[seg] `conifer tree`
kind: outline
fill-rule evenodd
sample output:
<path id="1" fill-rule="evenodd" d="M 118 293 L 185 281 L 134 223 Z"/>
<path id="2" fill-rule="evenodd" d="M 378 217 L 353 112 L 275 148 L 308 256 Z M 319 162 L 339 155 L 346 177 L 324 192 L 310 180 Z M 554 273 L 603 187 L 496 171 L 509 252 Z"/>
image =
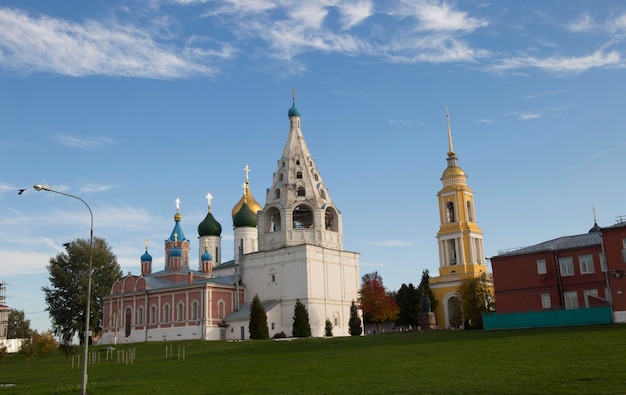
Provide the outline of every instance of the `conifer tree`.
<path id="1" fill-rule="evenodd" d="M 349 328 L 349 332 L 351 336 L 361 336 L 362 332 L 361 320 L 358 313 L 357 305 L 353 299 L 350 309 Z"/>
<path id="2" fill-rule="evenodd" d="M 294 309 L 293 325 L 292 332 L 293 337 L 310 337 L 312 336 L 308 313 L 305 305 L 297 299 Z"/>
<path id="3" fill-rule="evenodd" d="M 332 331 L 333 327 L 332 323 L 331 323 L 330 319 L 326 319 L 325 326 L 325 336 L 328 337 L 332 337 L 333 335 Z"/>
<path id="4" fill-rule="evenodd" d="M 258 295 L 255 295 L 252 302 L 250 312 L 249 329 L 250 339 L 269 339 L 269 332 L 267 324 L 267 315 L 259 299 Z"/>

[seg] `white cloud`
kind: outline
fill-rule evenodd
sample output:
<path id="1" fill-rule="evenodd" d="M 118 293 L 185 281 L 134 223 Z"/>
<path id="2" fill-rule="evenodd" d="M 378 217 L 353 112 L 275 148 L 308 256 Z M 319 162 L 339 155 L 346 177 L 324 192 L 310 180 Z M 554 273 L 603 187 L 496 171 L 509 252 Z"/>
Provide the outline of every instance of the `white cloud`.
<path id="1" fill-rule="evenodd" d="M 354 2 L 339 1 L 337 5 L 342 16 L 343 29 L 347 30 L 359 24 L 374 13 L 373 4 L 371 0 L 359 0 Z"/>
<path id="2" fill-rule="evenodd" d="M 455 10 L 444 1 L 418 0 L 401 0 L 401 7 L 396 11 L 405 16 L 412 16 L 416 18 L 418 22 L 417 29 L 422 31 L 449 32 L 461 31 L 466 32 L 471 32 L 479 28 L 487 26 L 488 21 L 471 17 L 465 12 Z"/>
<path id="3" fill-rule="evenodd" d="M 537 68 L 547 71 L 574 74 L 581 73 L 593 68 L 600 68 L 617 66 L 621 64 L 621 55 L 616 51 L 611 51 L 607 53 L 603 51 L 597 51 L 590 55 L 579 57 L 566 57 L 558 56 L 543 58 L 539 58 L 530 56 L 526 57 L 519 57 L 504 59 L 497 64 L 488 68 L 488 70 L 499 72 L 510 70 L 529 68 Z"/>
<path id="4" fill-rule="evenodd" d="M 529 112 L 531 113 L 522 113 L 518 115 L 518 119 L 523 120 L 529 120 L 536 119 L 541 117 L 541 114 L 537 113 Z"/>
<path id="5" fill-rule="evenodd" d="M 205 75 L 213 75 L 217 71 L 200 63 L 202 59 L 186 58 L 183 53 L 177 53 L 167 46 L 160 43 L 146 31 L 127 25 L 121 25 L 114 21 L 88 21 L 81 24 L 45 16 L 31 17 L 22 11 L 4 8 L 0 10 L 0 53 L 0 66 L 19 72 L 48 72 L 71 76 L 101 75 L 150 78 L 177 78 L 196 74 Z"/>
<path id="6" fill-rule="evenodd" d="M 100 136 L 92 137 L 84 137 L 74 136 L 66 134 L 56 134 L 53 138 L 61 144 L 69 147 L 82 149 L 85 150 L 95 150 L 110 145 L 115 144 L 114 140 L 107 137 Z"/>
<path id="7" fill-rule="evenodd" d="M 571 32 L 589 32 L 595 28 L 595 24 L 591 18 L 589 14 L 585 13 L 578 18 L 574 21 L 569 23 L 564 27 Z"/>

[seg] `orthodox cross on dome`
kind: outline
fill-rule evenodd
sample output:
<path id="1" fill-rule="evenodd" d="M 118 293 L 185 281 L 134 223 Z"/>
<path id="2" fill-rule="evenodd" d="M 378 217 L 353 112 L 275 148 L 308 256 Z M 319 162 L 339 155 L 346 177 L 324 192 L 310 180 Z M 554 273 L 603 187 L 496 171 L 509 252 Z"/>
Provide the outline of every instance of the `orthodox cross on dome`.
<path id="1" fill-rule="evenodd" d="M 291 88 L 292 94 L 292 100 L 295 104 L 296 94 L 296 88 L 294 87 Z"/>
<path id="2" fill-rule="evenodd" d="M 250 169 L 248 165 L 247 164 L 244 168 L 244 170 L 246 174 L 246 183 L 250 182 L 249 181 L 249 175 Z"/>
<path id="3" fill-rule="evenodd" d="M 242 184 L 242 188 L 244 189 L 244 193 L 243 197 L 244 199 L 244 203 L 247 203 L 247 189 L 248 185 L 247 182 Z"/>
<path id="4" fill-rule="evenodd" d="M 146 251 L 148 250 L 149 242 L 149 240 L 147 239 L 145 239 L 145 247 Z"/>
<path id="5" fill-rule="evenodd" d="M 180 208 L 180 199 L 178 198 L 177 197 L 175 201 L 176 203 L 176 211 L 178 212 Z"/>
<path id="6" fill-rule="evenodd" d="M 174 244 L 175 246 L 178 242 L 178 233 L 175 232 L 174 235 Z"/>
<path id="7" fill-rule="evenodd" d="M 595 204 L 592 204 L 592 208 L 594 220 L 594 223 L 597 223 L 596 213 Z"/>
<path id="8" fill-rule="evenodd" d="M 211 205 L 211 201 L 213 198 L 213 196 L 209 193 L 208 193 L 205 198 L 209 201 L 208 202 L 209 208 Z"/>

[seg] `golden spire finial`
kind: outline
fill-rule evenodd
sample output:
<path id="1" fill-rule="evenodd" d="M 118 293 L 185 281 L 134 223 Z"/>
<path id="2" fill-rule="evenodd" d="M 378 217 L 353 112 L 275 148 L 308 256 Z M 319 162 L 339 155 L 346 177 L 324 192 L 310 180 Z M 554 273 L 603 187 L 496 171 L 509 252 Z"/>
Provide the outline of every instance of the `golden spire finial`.
<path id="1" fill-rule="evenodd" d="M 205 250 L 208 251 L 209 243 L 208 238 L 206 238 L 205 241 Z"/>
<path id="2" fill-rule="evenodd" d="M 449 145 L 449 149 L 448 156 L 452 157 L 453 156 L 455 155 L 453 148 L 451 133 L 450 118 L 448 113 L 448 109 L 446 106 L 446 112 L 447 126 Z"/>

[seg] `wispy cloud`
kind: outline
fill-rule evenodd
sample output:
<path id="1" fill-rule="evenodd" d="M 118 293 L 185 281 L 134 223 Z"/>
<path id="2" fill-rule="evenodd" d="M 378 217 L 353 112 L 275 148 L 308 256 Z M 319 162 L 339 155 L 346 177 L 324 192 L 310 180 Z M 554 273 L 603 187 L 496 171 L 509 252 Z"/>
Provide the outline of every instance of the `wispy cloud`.
<path id="1" fill-rule="evenodd" d="M 5 8 L 0 10 L 0 55 L 0 65 L 5 68 L 24 73 L 29 72 L 46 72 L 78 77 L 93 75 L 158 78 L 176 78 L 194 75 L 213 75 L 217 71 L 201 63 L 197 53 L 193 51 L 173 51 L 167 44 L 161 43 L 147 31 L 128 25 L 122 25 L 113 20 L 105 21 L 87 21 L 81 24 L 48 16 L 32 16 L 23 11 Z"/>
<path id="2" fill-rule="evenodd" d="M 568 57 L 558 56 L 542 58 L 528 56 L 503 59 L 497 64 L 486 69 L 497 72 L 519 69 L 535 68 L 547 71 L 568 74 L 578 74 L 593 68 L 597 68 L 616 67 L 621 65 L 622 61 L 620 53 L 614 50 L 609 52 L 599 50 L 587 56 L 575 57 Z"/>
<path id="3" fill-rule="evenodd" d="M 374 13 L 374 7 L 371 0 L 359 0 L 354 2 L 342 1 L 338 2 L 337 6 L 338 6 L 340 14 L 342 15 L 341 19 L 343 24 L 343 29 L 347 30 L 359 24 Z"/>
<path id="4" fill-rule="evenodd" d="M 477 29 L 489 25 L 486 20 L 470 17 L 467 12 L 460 11 L 453 9 L 450 5 L 445 2 L 439 1 L 417 0 L 400 0 L 400 6 L 396 10 L 399 14 L 416 18 L 418 22 L 416 29 L 424 31 L 445 32 L 454 32 L 458 31 L 467 32 L 471 32 Z"/>
<path id="5" fill-rule="evenodd" d="M 95 150 L 111 145 L 116 144 L 114 140 L 107 137 L 102 136 L 88 137 L 82 137 L 65 134 L 56 134 L 54 137 L 55 140 L 61 144 L 69 147 L 82 149 L 85 150 Z"/>
<path id="6" fill-rule="evenodd" d="M 588 13 L 584 13 L 575 20 L 565 25 L 566 30 L 573 32 L 588 32 L 596 28 L 596 25 Z"/>

